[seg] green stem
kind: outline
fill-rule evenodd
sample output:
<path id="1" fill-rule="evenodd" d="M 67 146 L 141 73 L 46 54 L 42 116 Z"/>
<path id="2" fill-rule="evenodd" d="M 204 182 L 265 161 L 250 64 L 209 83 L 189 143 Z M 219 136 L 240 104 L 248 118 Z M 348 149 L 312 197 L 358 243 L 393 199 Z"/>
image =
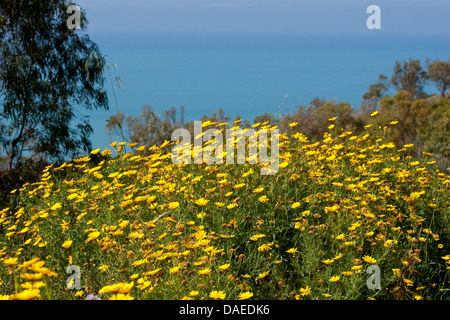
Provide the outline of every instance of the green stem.
<path id="1" fill-rule="evenodd" d="M 114 98 L 117 112 L 119 115 L 120 111 L 118 105 L 117 99 L 114 86 L 113 83 L 110 71 L 109 66 L 107 66 L 107 71 L 109 79 L 111 83 L 111 88 L 112 86 Z M 123 131 L 122 124 L 118 122 L 118 124 L 120 131 L 122 139 L 122 141 L 126 141 L 124 135 Z M 126 146 L 124 146 L 125 151 L 126 153 Z"/>

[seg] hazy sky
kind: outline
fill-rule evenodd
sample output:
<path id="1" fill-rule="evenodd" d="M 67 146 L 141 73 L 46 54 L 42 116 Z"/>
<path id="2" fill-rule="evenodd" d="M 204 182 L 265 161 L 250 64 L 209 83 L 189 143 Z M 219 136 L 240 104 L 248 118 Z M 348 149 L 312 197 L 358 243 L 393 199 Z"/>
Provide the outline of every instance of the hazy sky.
<path id="1" fill-rule="evenodd" d="M 444 0 L 338 0 L 77 0 L 73 1 L 86 11 L 89 22 L 88 32 L 95 34 L 115 33 L 136 34 L 146 33 L 153 34 L 297 34 L 358 34 L 368 32 L 377 32 L 381 34 L 423 34 L 450 35 L 450 0 Z M 367 6 L 375 4 L 381 8 L 381 30 L 367 30 L 366 21 L 370 14 L 366 13 Z"/>

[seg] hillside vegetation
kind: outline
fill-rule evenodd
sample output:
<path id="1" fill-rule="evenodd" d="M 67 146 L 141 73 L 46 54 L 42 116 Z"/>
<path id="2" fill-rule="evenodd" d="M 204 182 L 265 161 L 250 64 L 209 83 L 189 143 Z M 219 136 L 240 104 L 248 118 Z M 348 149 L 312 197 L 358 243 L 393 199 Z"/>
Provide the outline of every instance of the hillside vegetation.
<path id="1" fill-rule="evenodd" d="M 395 145 L 390 139 L 394 127 L 401 124 L 394 121 L 379 127 L 375 111 L 370 119 L 376 119 L 358 135 L 337 128 L 336 118 L 330 118 L 322 140 L 312 143 L 302 133 L 280 133 L 280 170 L 275 175 L 260 175 L 262 164 L 197 164 L 175 165 L 171 159 L 172 141 L 158 146 L 138 146 L 124 142 L 111 144 L 111 150 L 93 150 L 90 155 L 59 166 L 51 165 L 46 168 L 40 181 L 13 191 L 13 206 L 0 210 L 0 294 L 7 299 L 85 299 L 90 293 L 102 299 L 448 299 L 450 287 L 450 201 L 450 176 L 438 169 L 427 152 L 419 162 L 407 152 L 413 145 Z M 366 285 L 370 275 L 366 272 L 372 264 L 380 269 L 380 288 Z M 253 127 L 272 130 L 276 127 L 263 123 Z M 205 123 L 219 128 L 227 128 L 227 123 Z M 238 120 L 233 126 L 239 128 Z"/>

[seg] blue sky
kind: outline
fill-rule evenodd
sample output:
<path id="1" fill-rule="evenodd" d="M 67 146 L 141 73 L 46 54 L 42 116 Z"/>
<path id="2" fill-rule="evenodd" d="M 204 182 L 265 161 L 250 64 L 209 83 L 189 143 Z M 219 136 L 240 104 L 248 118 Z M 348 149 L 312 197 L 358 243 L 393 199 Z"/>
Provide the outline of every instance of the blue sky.
<path id="1" fill-rule="evenodd" d="M 73 1 L 86 11 L 89 22 L 88 33 L 95 34 L 360 34 L 370 32 L 377 32 L 381 34 L 442 35 L 450 35 L 450 1 L 446 0 L 351 0 L 200 0 L 77 0 Z M 381 30 L 367 30 L 366 21 L 369 16 L 366 12 L 367 7 L 374 4 L 381 8 Z"/>

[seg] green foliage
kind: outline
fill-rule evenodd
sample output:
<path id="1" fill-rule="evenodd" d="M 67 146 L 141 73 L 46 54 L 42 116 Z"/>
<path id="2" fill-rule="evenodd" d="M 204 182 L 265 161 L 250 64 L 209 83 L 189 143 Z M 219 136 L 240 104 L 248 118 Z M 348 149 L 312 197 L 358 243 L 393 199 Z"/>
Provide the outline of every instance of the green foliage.
<path id="1" fill-rule="evenodd" d="M 428 72 L 428 77 L 436 86 L 440 93 L 443 98 L 445 97 L 446 91 L 448 91 L 450 87 L 450 58 L 448 63 L 442 61 L 436 60 L 432 62 L 428 62 L 427 70 Z"/>
<path id="2" fill-rule="evenodd" d="M 393 71 L 393 74 L 389 82 L 398 90 L 403 90 L 407 91 L 411 94 L 413 98 L 417 98 L 424 95 L 423 89 L 426 82 L 427 75 L 425 70 L 423 70 L 419 60 L 408 59 L 410 60 L 402 62 L 396 61 Z"/>
<path id="3" fill-rule="evenodd" d="M 170 140 L 173 130 L 179 127 L 179 123 L 176 122 L 176 109 L 172 107 L 172 108 L 164 112 L 164 118 L 154 111 L 150 105 L 143 105 L 141 113 L 137 118 L 130 115 L 125 119 L 125 115 L 119 112 L 108 119 L 106 127 L 107 132 L 112 136 L 122 132 L 122 128 L 126 126 L 128 133 L 128 138 L 130 142 L 142 145 L 160 145 L 166 140 Z M 125 135 L 121 135 L 122 140 Z"/>
<path id="4" fill-rule="evenodd" d="M 427 118 L 431 111 L 431 108 L 427 102 L 423 99 L 413 100 L 410 92 L 400 90 L 392 97 L 385 97 L 380 102 L 380 112 L 379 125 L 386 125 L 393 119 L 399 119 L 399 123 L 392 130 L 392 138 L 398 145 L 410 144 L 414 144 L 413 150 L 419 157 L 423 148 L 422 147 L 419 138 L 419 133 L 423 127 L 427 122 Z"/>
<path id="5" fill-rule="evenodd" d="M 423 150 L 430 153 L 436 154 L 438 165 L 443 168 L 450 168 L 450 105 L 448 99 L 444 99 L 436 104 L 432 105 L 433 111 L 429 114 L 427 123 L 425 124 L 420 132 L 420 138 L 423 142 Z"/>
<path id="6" fill-rule="evenodd" d="M 329 118 L 337 117 L 336 125 L 347 131 L 361 131 L 363 127 L 360 120 L 350 104 L 346 102 L 338 102 L 334 100 L 327 101 L 323 99 L 315 98 L 307 108 L 303 106 L 299 106 L 295 114 L 286 116 L 281 124 L 281 129 L 285 131 L 289 128 L 289 123 L 296 122 L 299 124 L 293 130 L 304 134 L 313 141 L 317 141 L 323 137 L 323 131 L 324 133 L 329 125 Z"/>
<path id="7" fill-rule="evenodd" d="M 5 207 L 9 205 L 14 205 L 14 198 L 11 199 L 10 190 L 17 189 L 28 183 L 32 183 L 37 181 L 41 178 L 42 172 L 46 165 L 49 165 L 45 161 L 39 160 L 21 159 L 15 168 L 11 170 L 5 171 L 0 171 L 0 207 Z"/>
<path id="8" fill-rule="evenodd" d="M 18 299 L 26 293 L 35 298 L 27 288 L 41 286 L 39 292 L 43 299 L 83 299 L 90 293 L 102 298 L 167 299 L 210 299 L 212 291 L 223 291 L 226 299 L 237 299 L 243 292 L 252 292 L 252 299 L 280 300 L 295 299 L 449 299 L 450 251 L 449 176 L 426 161 L 418 161 L 393 145 L 389 132 L 374 125 L 366 128 L 363 137 L 341 133 L 339 126 L 324 132 L 322 141 L 311 143 L 301 134 L 280 134 L 280 171 L 270 176 L 260 176 L 261 163 L 253 165 L 176 165 L 171 161 L 169 148 L 153 146 L 151 153 L 124 152 L 124 143 L 113 144 L 118 156 L 108 159 L 111 150 L 96 150 L 90 155 L 59 166 L 49 166 L 44 169 L 42 180 L 16 191 L 16 206 L 0 210 L 0 274 L 2 281 L 0 292 L 3 298 Z M 376 264 L 381 270 L 380 289 L 367 289 L 367 268 Z M 68 265 L 80 266 L 81 272 L 80 289 L 67 289 Z M 40 258 L 47 269 L 38 266 L 24 270 L 32 258 Z"/>
<path id="9" fill-rule="evenodd" d="M 79 106 L 88 109 L 99 108 L 108 109 L 108 101 L 106 93 L 102 88 L 103 80 L 102 70 L 104 61 L 96 44 L 90 40 L 88 35 L 69 30 L 66 24 L 68 1 L 58 0 L 39 1 L 5 0 L 0 3 L 0 78 L 2 84 L 0 112 L 0 142 L 2 154 L 8 156 L 8 166 L 10 170 L 16 166 L 23 155 L 39 155 L 51 161 L 61 160 L 67 157 L 75 157 L 80 150 L 87 151 L 91 149 L 90 135 L 93 131 L 87 119 L 82 117 L 78 123 L 74 123 Z M 82 11 L 81 20 L 81 30 L 86 30 L 87 21 Z M 96 59 L 88 59 L 92 52 L 96 52 Z"/>

